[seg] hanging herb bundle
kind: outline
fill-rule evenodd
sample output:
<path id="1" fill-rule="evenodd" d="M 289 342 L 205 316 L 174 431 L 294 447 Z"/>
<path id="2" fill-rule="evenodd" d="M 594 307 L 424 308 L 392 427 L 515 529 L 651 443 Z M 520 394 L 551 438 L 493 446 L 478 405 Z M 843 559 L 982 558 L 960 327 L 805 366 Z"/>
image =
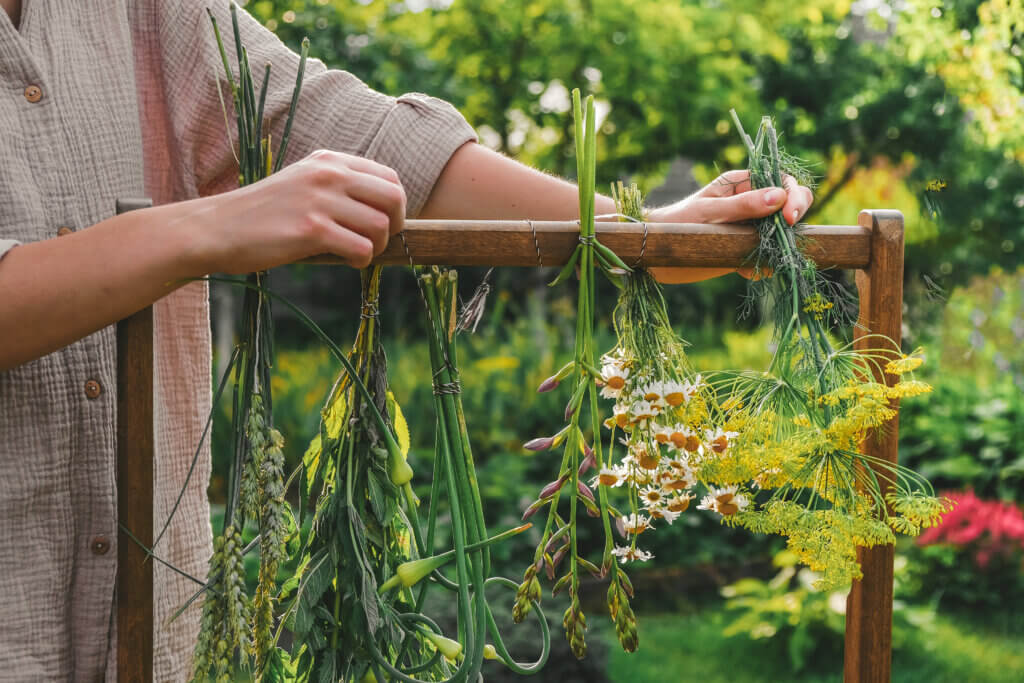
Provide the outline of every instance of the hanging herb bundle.
<path id="1" fill-rule="evenodd" d="M 620 528 L 631 540 L 630 547 L 615 549 L 623 562 L 651 559 L 651 555 L 636 546 L 637 537 L 661 519 L 670 523 L 690 506 L 698 486 L 707 491 L 697 508 L 715 512 L 724 523 L 786 536 L 791 549 L 821 576 L 820 585 L 840 588 L 861 575 L 855 548 L 893 542 L 893 531 L 914 534 L 937 522 L 948 502 L 935 498 L 927 481 L 905 468 L 860 453 L 863 439 L 897 415 L 892 400 L 928 392 L 929 387 L 908 374 L 922 362 L 918 356 L 892 356 L 895 342 L 876 336 L 880 349 L 854 352 L 851 344 L 835 346 L 830 332 L 855 307 L 853 297 L 822 275 L 803 251 L 798 227 L 789 225 L 779 213 L 758 222 L 759 246 L 751 259 L 760 277 L 751 281 L 748 305 L 764 302 L 773 310 L 777 349 L 767 372 L 726 372 L 704 378 L 690 369 L 681 340 L 672 332 L 658 284 L 640 269 L 627 276 L 615 315 L 618 345 L 601 360 L 602 396 L 616 401 L 607 428 L 624 431 L 627 452 L 618 464 L 601 469 L 598 481 L 626 489 L 632 514 L 620 520 Z M 781 186 L 785 172 L 808 182 L 800 163 L 779 150 L 770 120 L 764 120 L 755 142 L 743 135 L 751 156 L 751 187 Z M 639 218 L 641 201 L 636 188 L 615 191 L 620 213 Z M 872 380 L 876 368 L 901 379 L 892 386 Z"/>
<path id="2" fill-rule="evenodd" d="M 898 342 L 871 334 L 875 349 L 855 351 L 851 343 L 835 345 L 830 333 L 833 327 L 849 323 L 855 309 L 853 296 L 819 272 L 803 249 L 799 225 L 790 225 L 779 212 L 757 222 L 759 244 L 751 259 L 756 273 L 765 276 L 751 280 L 749 301 L 764 301 L 773 313 L 776 349 L 769 369 L 762 373 L 732 373 L 714 382 L 721 401 L 712 417 L 716 434 L 737 446 L 705 460 L 697 476 L 714 485 L 699 507 L 719 512 L 726 523 L 744 526 L 754 531 L 783 534 L 800 559 L 822 575 L 821 586 L 840 587 L 861 576 L 855 547 L 894 543 L 894 531 L 913 535 L 938 522 L 950 503 L 936 497 L 928 481 L 906 468 L 861 453 L 861 445 L 874 429 L 882 429 L 898 412 L 897 400 L 929 392 L 930 386 L 913 379 L 912 371 L 923 362 L 919 356 L 900 354 Z M 745 134 L 735 112 L 731 113 L 747 148 L 752 189 L 782 185 L 785 173 L 806 182 L 806 172 L 800 162 L 779 149 L 776 131 L 769 117 L 763 119 L 754 140 Z M 756 489 L 772 490 L 759 505 L 750 505 Z M 884 374 L 899 381 L 877 383 L 873 377 Z"/>
<path id="3" fill-rule="evenodd" d="M 573 653 L 581 659 L 585 654 L 586 619 L 580 604 L 579 591 L 581 570 L 601 579 L 609 578 L 608 605 L 621 644 L 626 651 L 634 651 L 638 645 L 636 619 L 629 605 L 632 589 L 628 576 L 616 563 L 612 523 L 622 516 L 608 504 L 608 486 L 597 480 L 597 494 L 584 482 L 584 475 L 592 468 L 604 471 L 596 382 L 601 373 L 596 369 L 593 332 L 596 298 L 595 274 L 597 267 L 619 287 L 623 286 L 622 277 L 631 269 L 596 239 L 594 223 L 596 152 L 595 116 L 593 98 L 588 95 L 584 117 L 579 90 L 573 90 L 580 211 L 580 239 L 568 263 L 552 284 L 563 282 L 578 268 L 579 286 L 574 359 L 540 387 L 541 392 L 551 390 L 564 382 L 573 390 L 565 412 L 566 426 L 553 436 L 535 439 L 525 446 L 533 451 L 561 447 L 563 454 L 556 479 L 542 489 L 537 500 L 526 510 L 525 519 L 547 508 L 547 518 L 531 564 L 527 568 L 517 592 L 513 613 L 514 621 L 521 621 L 540 599 L 541 591 L 538 575 L 543 571 L 553 582 L 552 594 L 568 589 L 570 604 L 563 616 L 563 625 Z M 581 507 L 588 515 L 600 518 L 604 529 L 604 542 L 599 566 L 586 559 L 580 551 L 577 536 L 578 512 Z M 568 514 L 564 516 L 559 504 L 565 491 L 568 497 Z M 584 430 L 590 431 L 593 447 L 587 444 Z M 568 561 L 563 574 L 555 580 L 567 557 Z M 585 405 L 589 422 L 583 418 Z"/>
<path id="4" fill-rule="evenodd" d="M 248 274 L 242 309 L 243 326 L 238 349 L 228 370 L 234 373 L 234 392 L 232 404 L 233 456 L 228 478 L 228 492 L 223 529 L 214 542 L 199 639 L 193 655 L 192 680 L 205 680 L 212 669 L 217 680 L 230 680 L 230 669 L 236 650 L 244 664 L 250 655 L 255 658 L 257 672 L 262 672 L 273 647 L 270 635 L 273 624 L 273 596 L 278 566 L 286 556 L 285 539 L 294 523 L 284 497 L 282 437 L 273 427 L 270 388 L 270 372 L 273 356 L 273 335 L 270 302 L 263 292 L 265 273 Z M 235 81 L 216 19 L 209 13 L 228 82 L 237 123 L 239 175 L 240 186 L 255 183 L 278 169 L 283 160 L 302 82 L 308 43 L 304 42 L 295 87 L 275 166 L 269 133 L 263 132 L 263 111 L 271 68 L 266 66 L 262 87 L 257 95 L 245 47 L 241 44 L 236 7 L 232 2 L 231 11 L 239 78 Z M 257 526 L 260 538 L 259 580 L 253 600 L 249 599 L 244 581 L 242 533 L 247 521 Z"/>
<path id="5" fill-rule="evenodd" d="M 386 362 L 380 339 L 377 315 L 381 268 L 363 271 L 361 322 L 353 350 L 324 410 L 321 428 L 304 457 L 303 498 L 317 492 L 315 511 L 296 575 L 284 584 L 281 597 L 289 602 L 282 624 L 295 634 L 291 657 L 279 657 L 299 680 L 364 681 L 372 680 L 431 681 L 476 681 L 484 656 L 501 659 L 512 669 L 528 674 L 542 666 L 547 656 L 547 633 L 541 659 L 530 666 L 515 663 L 505 650 L 483 591 L 492 582 L 515 586 L 506 579 L 488 578 L 487 546 L 527 529 L 527 524 L 487 539 L 461 405 L 457 399 L 454 338 L 454 273 L 424 275 L 421 282 L 432 323 L 430 341 L 437 391 L 438 438 L 425 538 L 420 526 L 417 498 L 410 484 L 413 473 L 405 458 L 409 447 L 408 430 L 397 403 L 387 389 Z M 458 631 L 454 638 L 447 637 L 435 621 L 422 612 L 428 587 L 434 584 L 457 593 Z M 445 496 L 450 504 L 453 549 L 430 555 L 435 543 L 440 502 Z M 454 582 L 439 571 L 454 560 L 457 570 Z M 484 643 L 489 629 L 495 644 Z"/>
<path id="6" fill-rule="evenodd" d="M 461 388 L 457 365 L 456 336 L 458 329 L 456 271 L 415 269 L 426 308 L 436 420 L 434 465 L 425 536 L 416 536 L 420 557 L 397 566 L 392 577 L 381 586 L 382 595 L 394 590 L 394 608 L 410 610 L 399 618 L 417 622 L 414 629 L 407 629 L 400 647 L 387 650 L 380 648 L 371 652 L 375 663 L 387 677 L 411 683 L 433 680 L 477 681 L 484 658 L 499 660 L 519 674 L 535 673 L 546 663 L 550 640 L 544 615 L 538 612 L 542 631 L 542 651 L 538 660 L 530 664 L 518 663 L 508 654 L 484 591 L 492 583 L 515 589 L 515 582 L 499 577 L 490 577 L 489 545 L 530 528 L 528 523 L 488 538 L 472 453 L 460 396 Z M 446 638 L 434 622 L 421 613 L 430 585 L 455 593 L 457 621 L 457 640 Z M 448 505 L 451 549 L 430 555 L 438 540 L 438 514 L 445 499 Z M 454 560 L 456 568 L 454 581 L 439 571 Z M 486 643 L 488 633 L 493 642 Z"/>
<path id="7" fill-rule="evenodd" d="M 694 375 L 685 353 L 686 344 L 672 329 L 661 287 L 645 269 L 635 268 L 626 277 L 614 314 L 617 342 L 615 348 L 603 356 L 600 370 L 601 397 L 614 400 L 612 415 L 603 425 L 610 430 L 613 447 L 618 433 L 623 435 L 618 441 L 625 447 L 623 457 L 615 464 L 611 456 L 596 478 L 601 485 L 625 488 L 631 514 L 619 519 L 619 530 L 628 543 L 613 550 L 622 563 L 649 560 L 654 556 L 636 545 L 641 534 L 654 528 L 657 522 L 672 523 L 689 507 L 697 481 L 695 470 L 705 439 L 712 436 L 705 433 L 710 403 L 707 386 L 700 375 Z M 642 200 L 637 186 L 624 187 L 619 183 L 612 191 L 619 213 L 627 219 L 642 220 Z"/>
<path id="8" fill-rule="evenodd" d="M 301 509 L 307 509 L 309 497 L 314 495 L 315 509 L 296 574 L 285 583 L 280 596 L 289 603 L 283 622 L 295 636 L 292 657 L 298 674 L 314 680 L 360 680 L 373 670 L 370 649 L 397 647 L 402 632 L 390 606 L 378 597 L 377 588 L 398 564 L 410 558 L 414 552 L 410 535 L 419 531 L 402 510 L 416 510 L 410 483 L 412 471 L 406 460 L 409 443 L 408 429 L 397 404 L 387 388 L 386 365 L 377 317 L 381 268 L 375 267 L 361 272 L 362 302 L 360 325 L 348 364 L 352 369 L 341 374 L 323 411 L 320 430 L 304 456 L 300 485 Z"/>

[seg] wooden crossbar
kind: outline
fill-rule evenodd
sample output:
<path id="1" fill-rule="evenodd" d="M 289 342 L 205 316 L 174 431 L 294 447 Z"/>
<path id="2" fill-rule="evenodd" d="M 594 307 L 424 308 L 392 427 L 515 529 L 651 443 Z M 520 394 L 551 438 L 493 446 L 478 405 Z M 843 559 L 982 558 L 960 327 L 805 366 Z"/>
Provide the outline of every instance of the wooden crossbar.
<path id="1" fill-rule="evenodd" d="M 375 263 L 401 265 L 502 266 L 564 266 L 578 240 L 577 222 L 524 221 L 453 221 L 407 220 L 402 236 L 393 238 Z M 902 321 L 903 217 L 897 210 L 862 211 L 857 226 L 811 226 L 803 232 L 808 253 L 820 267 L 855 268 L 860 305 L 857 339 L 877 333 L 899 341 Z M 743 267 L 756 244 L 756 235 L 748 225 L 597 223 L 598 238 L 629 264 L 639 262 L 646 266 Z M 863 578 L 855 582 L 847 601 L 844 683 L 884 683 L 890 680 L 893 577 L 893 546 L 860 550 Z M 138 583 L 119 565 L 118 624 L 134 624 L 132 649 L 118 648 L 119 663 L 131 661 L 131 666 L 119 666 L 119 681 L 152 681 L 152 576 L 137 572 Z M 119 461 L 118 497 L 132 497 L 133 509 L 152 508 L 152 418 L 119 413 L 119 436 L 149 434 L 150 438 L 133 447 L 131 457 Z M 120 406 L 152 406 L 152 381 L 139 380 L 139 372 L 152 372 L 153 340 L 143 321 L 119 348 Z M 868 439 L 863 446 L 866 454 L 894 463 L 897 459 L 898 423 L 894 419 L 881 434 Z M 340 265 L 336 257 L 320 256 L 305 262 Z M 147 662 L 140 662 L 138 647 L 149 653 Z M 150 524 L 162 522 L 143 515 L 138 514 Z M 893 381 L 880 375 L 876 381 Z"/>

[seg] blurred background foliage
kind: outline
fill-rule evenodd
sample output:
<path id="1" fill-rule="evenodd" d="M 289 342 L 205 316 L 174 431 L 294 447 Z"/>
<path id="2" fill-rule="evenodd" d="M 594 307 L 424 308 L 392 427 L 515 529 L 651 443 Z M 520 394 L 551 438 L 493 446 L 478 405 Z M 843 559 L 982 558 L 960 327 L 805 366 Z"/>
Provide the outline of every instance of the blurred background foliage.
<path id="1" fill-rule="evenodd" d="M 1018 509 L 1024 498 L 1024 228 L 1024 0 L 760 0 L 252 0 L 246 8 L 293 47 L 308 35 L 313 55 L 389 94 L 418 90 L 451 101 L 477 129 L 482 143 L 551 173 L 573 177 L 568 91 L 575 86 L 595 95 L 601 117 L 598 180 L 635 180 L 661 203 L 683 198 L 721 171 L 746 163 L 727 111 L 734 106 L 751 128 L 762 114 L 773 115 L 788 150 L 811 161 L 819 183 L 808 223 L 852 224 L 861 208 L 899 208 L 908 226 L 903 346 L 924 348 L 928 361 L 921 374 L 936 390 L 906 404 L 900 418 L 902 461 L 929 476 L 938 488 Z M 634 657 L 596 645 L 587 664 L 576 664 L 558 638 L 550 671 L 563 680 L 660 681 L 667 665 L 688 673 L 679 680 L 835 680 L 840 663 L 843 597 L 816 593 L 775 541 L 724 528 L 708 516 L 689 513 L 650 540 L 656 560 L 636 572 L 642 648 Z M 558 429 L 566 396 L 534 390 L 571 355 L 575 293 L 568 288 L 547 289 L 550 271 L 496 270 L 487 313 L 477 333 L 461 340 L 463 395 L 490 526 L 512 525 L 557 467 L 548 454 L 524 451 L 522 442 Z M 901 545 L 894 680 L 1006 681 L 1024 679 L 1024 625 L 1004 597 L 1024 594 L 1024 531 L 983 529 L 966 541 L 962 533 Z M 665 290 L 671 313 L 700 370 L 763 368 L 771 351 L 769 333 L 755 320 L 735 320 L 745 282 L 731 276 Z M 392 385 L 412 428 L 414 465 L 425 496 L 432 455 L 433 425 L 419 295 L 405 268 L 386 273 L 381 310 Z M 281 313 L 274 393 L 275 421 L 286 437 L 290 463 L 303 453 L 339 367 L 293 319 Z M 338 268 L 290 267 L 274 272 L 271 287 L 299 303 L 343 345 L 352 338 L 357 320 L 355 273 Z M 232 348 L 235 292 L 215 286 L 213 319 L 220 358 Z M 994 532 L 1010 539 L 1008 551 L 982 568 L 976 554 Z M 522 572 L 514 556 L 524 540 L 497 547 L 496 563 L 507 576 Z M 600 291 L 604 346 L 613 343 L 609 321 L 615 291 Z M 223 472 L 224 445 L 224 405 L 214 432 L 215 472 Z M 484 271 L 467 268 L 461 275 L 466 298 Z M 210 497 L 217 501 L 224 483 L 215 473 Z M 606 619 L 596 613 L 589 623 L 599 635 Z M 530 633 L 515 639 L 531 652 Z M 601 588 L 588 587 L 599 604 Z"/>

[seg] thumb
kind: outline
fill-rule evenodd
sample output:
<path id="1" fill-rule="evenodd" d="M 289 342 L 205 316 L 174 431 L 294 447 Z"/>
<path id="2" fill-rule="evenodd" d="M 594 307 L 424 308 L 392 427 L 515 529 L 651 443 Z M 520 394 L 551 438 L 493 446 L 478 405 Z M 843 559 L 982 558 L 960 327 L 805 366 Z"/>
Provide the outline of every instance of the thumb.
<path id="1" fill-rule="evenodd" d="M 695 200 L 692 208 L 702 222 L 713 223 L 735 223 L 768 216 L 782 208 L 786 200 L 786 192 L 781 188 L 768 188 L 740 193 L 729 197 L 703 198 Z"/>

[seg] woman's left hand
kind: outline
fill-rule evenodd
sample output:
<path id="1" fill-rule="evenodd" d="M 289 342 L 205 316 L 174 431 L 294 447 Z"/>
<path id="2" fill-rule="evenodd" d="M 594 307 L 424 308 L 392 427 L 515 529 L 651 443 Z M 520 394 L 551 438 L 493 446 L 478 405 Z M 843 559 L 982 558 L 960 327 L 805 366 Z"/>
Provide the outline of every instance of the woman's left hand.
<path id="1" fill-rule="evenodd" d="M 785 219 L 792 225 L 807 213 L 813 201 L 811 189 L 797 183 L 793 177 L 785 175 L 782 188 L 751 189 L 748 170 L 732 170 L 724 173 L 690 197 L 674 204 L 651 211 L 647 219 L 651 222 L 694 223 L 741 223 L 770 215 L 781 209 Z M 649 270 L 661 283 L 672 284 L 698 281 L 738 271 L 731 268 L 656 267 Z M 752 274 L 750 269 L 738 269 L 741 275 L 749 278 Z"/>

